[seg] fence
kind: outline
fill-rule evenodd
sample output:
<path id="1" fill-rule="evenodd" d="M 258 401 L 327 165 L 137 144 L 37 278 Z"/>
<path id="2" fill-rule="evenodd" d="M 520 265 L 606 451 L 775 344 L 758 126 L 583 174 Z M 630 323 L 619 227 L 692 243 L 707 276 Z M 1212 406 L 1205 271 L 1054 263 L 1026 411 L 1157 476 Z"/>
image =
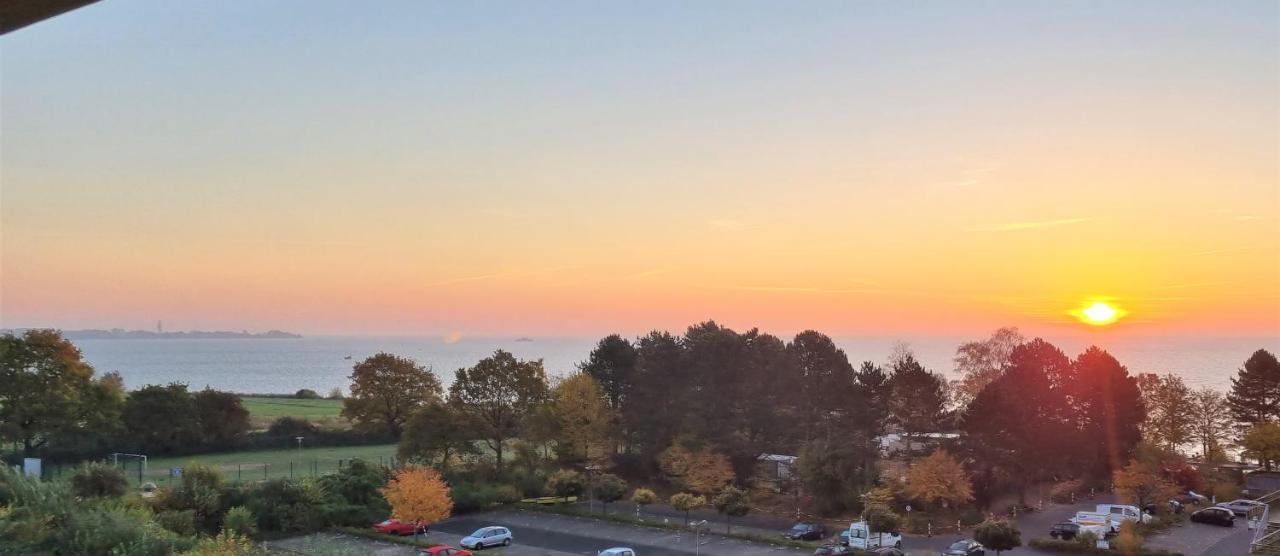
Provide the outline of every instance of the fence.
<path id="1" fill-rule="evenodd" d="M 312 458 L 276 459 L 267 461 L 221 462 L 202 462 L 198 458 L 191 461 L 212 466 L 220 470 L 228 483 L 237 483 L 286 478 L 295 479 L 321 476 L 338 472 L 348 465 L 354 459 L 360 459 L 390 469 L 399 469 L 403 463 L 394 456 L 379 455 L 361 458 Z M 176 467 L 164 462 L 152 462 L 145 470 L 141 470 L 141 461 L 121 461 L 120 466 L 132 482 L 151 482 L 162 486 L 179 482 L 186 463 Z M 66 472 L 59 466 L 55 473 L 74 472 L 74 467 Z"/>
<path id="2" fill-rule="evenodd" d="M 1256 499 L 1264 504 L 1259 515 L 1255 517 L 1252 511 L 1247 518 L 1254 531 L 1253 539 L 1250 545 L 1250 554 L 1259 555 L 1280 555 L 1280 521 L 1273 522 L 1272 519 L 1279 517 L 1271 512 L 1271 506 L 1280 502 L 1280 491 L 1276 491 Z"/>

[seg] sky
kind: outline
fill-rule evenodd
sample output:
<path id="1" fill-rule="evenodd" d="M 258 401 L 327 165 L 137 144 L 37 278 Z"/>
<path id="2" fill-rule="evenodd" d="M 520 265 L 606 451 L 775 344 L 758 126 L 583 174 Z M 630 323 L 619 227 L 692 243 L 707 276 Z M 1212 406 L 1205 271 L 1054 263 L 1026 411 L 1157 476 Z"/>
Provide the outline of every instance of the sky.
<path id="1" fill-rule="evenodd" d="M 311 334 L 569 335 L 673 329 L 707 319 L 782 333 L 813 328 L 837 335 L 968 334 L 1013 324 L 1033 333 L 1088 328 L 1069 313 L 1099 299 L 1125 311 L 1108 334 L 1280 335 L 1280 5 L 1275 2 L 821 2 L 302 2 L 107 0 L 0 37 L 0 327 L 126 328 L 291 330 Z"/>

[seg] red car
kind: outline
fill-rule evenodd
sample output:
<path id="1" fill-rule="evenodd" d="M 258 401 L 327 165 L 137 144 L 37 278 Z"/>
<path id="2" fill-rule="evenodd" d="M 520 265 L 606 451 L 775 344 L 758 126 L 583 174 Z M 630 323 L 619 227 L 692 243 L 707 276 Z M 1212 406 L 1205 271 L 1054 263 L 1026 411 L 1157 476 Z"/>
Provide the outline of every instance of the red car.
<path id="1" fill-rule="evenodd" d="M 442 545 L 440 546 L 431 547 L 421 551 L 418 556 L 473 556 L 472 552 L 468 550 Z"/>
<path id="2" fill-rule="evenodd" d="M 428 529 L 427 525 L 407 523 L 396 519 L 389 519 L 373 525 L 375 532 L 383 534 L 408 535 L 412 535 L 416 533 L 426 533 Z"/>

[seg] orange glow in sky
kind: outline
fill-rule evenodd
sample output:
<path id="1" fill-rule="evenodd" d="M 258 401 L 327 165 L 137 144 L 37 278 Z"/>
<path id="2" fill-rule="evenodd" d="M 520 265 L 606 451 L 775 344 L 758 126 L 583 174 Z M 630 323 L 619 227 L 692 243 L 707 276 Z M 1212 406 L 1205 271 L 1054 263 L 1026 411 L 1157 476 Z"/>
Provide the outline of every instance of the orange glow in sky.
<path id="1" fill-rule="evenodd" d="M 1010 324 L 1032 334 L 1054 329 L 1115 333 L 1275 335 L 1280 328 L 1280 54 L 1276 2 L 1159 4 L 934 3 L 927 9 L 892 3 L 715 4 L 503 6 L 474 3 L 387 3 L 362 7 L 358 19 L 342 4 L 315 3 L 305 14 L 276 3 L 216 2 L 195 10 L 178 3 L 100 2 L 5 36 L 0 117 L 0 327 L 129 328 L 291 330 L 306 334 L 579 335 L 670 329 L 711 318 L 738 329 L 754 326 L 780 334 L 814 328 L 834 335 L 979 334 Z"/>

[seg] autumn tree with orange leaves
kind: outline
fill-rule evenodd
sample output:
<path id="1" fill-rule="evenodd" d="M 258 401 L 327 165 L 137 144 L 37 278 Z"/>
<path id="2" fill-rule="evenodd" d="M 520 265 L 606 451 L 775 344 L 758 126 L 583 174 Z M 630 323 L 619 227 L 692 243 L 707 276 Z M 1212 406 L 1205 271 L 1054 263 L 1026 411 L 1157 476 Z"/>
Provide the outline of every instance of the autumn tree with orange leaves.
<path id="1" fill-rule="evenodd" d="M 393 509 L 390 516 L 403 522 L 426 524 L 434 523 L 450 517 L 453 506 L 449 487 L 434 468 L 413 466 L 404 468 L 380 491 Z"/>
<path id="2" fill-rule="evenodd" d="M 677 442 L 659 455 L 659 465 L 668 480 L 675 486 L 698 494 L 711 495 L 718 493 L 733 480 L 734 474 L 728 457 L 709 448 L 691 450 Z"/>
<path id="3" fill-rule="evenodd" d="M 913 464 L 908 471 L 905 493 L 910 499 L 929 504 L 940 503 L 944 506 L 961 504 L 973 500 L 973 490 L 970 480 L 961 464 L 945 450 L 939 449 L 927 457 Z"/>

